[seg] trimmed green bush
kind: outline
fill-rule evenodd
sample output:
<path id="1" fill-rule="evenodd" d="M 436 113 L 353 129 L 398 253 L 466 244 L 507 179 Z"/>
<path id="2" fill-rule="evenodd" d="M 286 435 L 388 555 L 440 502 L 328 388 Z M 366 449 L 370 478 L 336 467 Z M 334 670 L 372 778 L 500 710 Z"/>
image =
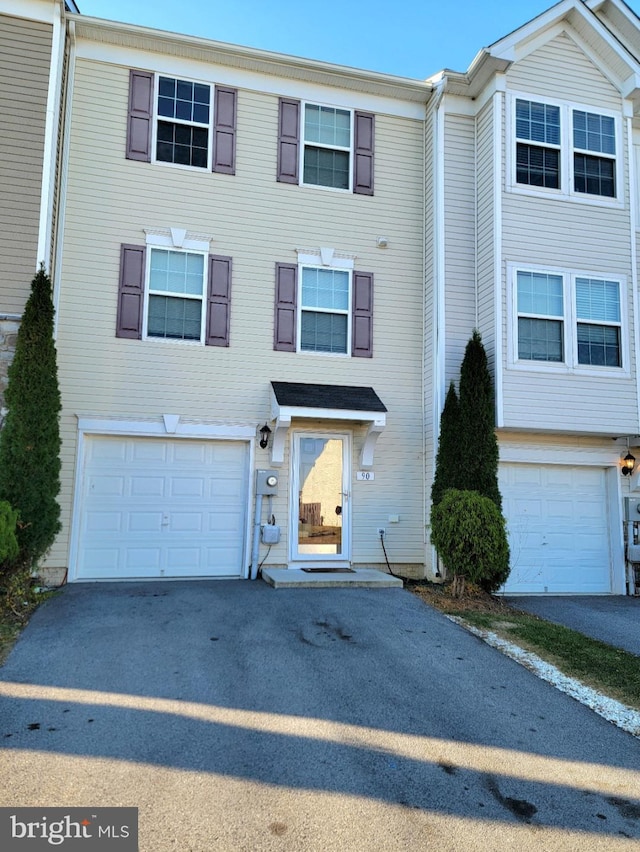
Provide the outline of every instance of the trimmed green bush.
<path id="1" fill-rule="evenodd" d="M 38 562 L 48 551 L 61 527 L 59 519 L 60 511 L 57 498 L 60 488 L 60 449 L 59 416 L 61 404 L 57 375 L 56 352 L 53 338 L 54 316 L 50 279 L 42 266 L 32 281 L 30 296 L 25 307 L 17 338 L 14 358 L 8 373 L 9 381 L 5 396 L 8 411 L 0 437 L 0 500 L 5 500 L 20 513 L 17 534 L 19 554 L 3 567 L 5 575 L 9 569 L 22 574 L 35 570 Z"/>
<path id="2" fill-rule="evenodd" d="M 0 501 L 0 563 L 14 559 L 18 554 L 19 548 L 16 536 L 16 529 L 18 517 L 18 512 L 12 509 L 9 503 L 5 501 Z"/>
<path id="3" fill-rule="evenodd" d="M 494 592 L 505 582 L 509 573 L 509 550 L 504 519 L 499 509 L 491 499 L 474 491 L 464 491 L 449 488 L 444 495 L 440 503 L 431 508 L 431 539 L 448 572 L 454 574 L 454 593 L 461 593 L 465 579 L 479 586 L 488 592 Z"/>

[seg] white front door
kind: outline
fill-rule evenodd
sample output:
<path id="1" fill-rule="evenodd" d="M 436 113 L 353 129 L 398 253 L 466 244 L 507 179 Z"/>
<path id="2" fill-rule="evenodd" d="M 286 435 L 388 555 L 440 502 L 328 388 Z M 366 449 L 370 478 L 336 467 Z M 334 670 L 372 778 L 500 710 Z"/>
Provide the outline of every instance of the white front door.
<path id="1" fill-rule="evenodd" d="M 350 557 L 350 442 L 347 434 L 300 432 L 293 435 L 291 514 L 291 561 L 295 563 L 310 562 L 347 562 Z"/>

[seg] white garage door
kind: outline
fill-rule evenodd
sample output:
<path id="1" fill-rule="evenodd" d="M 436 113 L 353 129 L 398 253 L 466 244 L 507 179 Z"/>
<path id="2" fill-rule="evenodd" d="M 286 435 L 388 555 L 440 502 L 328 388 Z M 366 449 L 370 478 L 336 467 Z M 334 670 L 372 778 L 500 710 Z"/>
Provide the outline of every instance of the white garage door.
<path id="1" fill-rule="evenodd" d="M 248 443 L 238 441 L 209 441 L 108 437 L 86 437 L 82 486 L 76 579 L 164 578 L 193 577 L 237 577 L 243 574 L 246 526 L 248 475 Z"/>
<path id="2" fill-rule="evenodd" d="M 511 572 L 505 588 L 506 593 L 592 594 L 612 592 L 606 478 L 605 469 L 552 465 L 502 464 L 500 472 L 500 483 L 511 551 Z"/>

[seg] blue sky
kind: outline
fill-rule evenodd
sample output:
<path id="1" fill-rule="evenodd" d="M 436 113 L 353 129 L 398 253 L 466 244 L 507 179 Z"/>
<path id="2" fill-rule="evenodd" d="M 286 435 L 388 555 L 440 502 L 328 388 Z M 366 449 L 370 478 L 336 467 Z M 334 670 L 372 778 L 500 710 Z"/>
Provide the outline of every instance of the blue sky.
<path id="1" fill-rule="evenodd" d="M 447 3 L 436 0 L 323 0 L 318 8 L 304 0 L 182 0 L 178 3 L 173 0 L 76 0 L 83 15 L 111 19 L 372 70 L 421 79 L 430 76 L 445 67 L 465 71 L 478 50 L 494 42 L 553 5 L 553 0 L 451 0 Z M 626 0 L 635 13 L 640 13 L 640 0 Z"/>

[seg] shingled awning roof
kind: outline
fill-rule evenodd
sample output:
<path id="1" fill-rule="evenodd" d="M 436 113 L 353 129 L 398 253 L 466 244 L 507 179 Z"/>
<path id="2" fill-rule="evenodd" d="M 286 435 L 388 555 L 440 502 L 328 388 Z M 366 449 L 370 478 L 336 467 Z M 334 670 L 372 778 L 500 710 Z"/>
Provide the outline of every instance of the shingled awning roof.
<path id="1" fill-rule="evenodd" d="M 370 387 L 282 382 L 271 382 L 276 400 L 280 406 L 378 412 L 386 412 L 387 409 L 373 389 Z"/>
<path id="2" fill-rule="evenodd" d="M 275 465 L 282 464 L 284 457 L 284 446 L 287 433 L 293 418 L 321 419 L 367 423 L 369 427 L 362 449 L 360 462 L 362 467 L 371 467 L 373 463 L 373 453 L 376 440 L 386 425 L 386 415 L 387 409 L 372 387 L 272 381 L 272 419 L 276 422 L 273 432 L 271 462 Z"/>

